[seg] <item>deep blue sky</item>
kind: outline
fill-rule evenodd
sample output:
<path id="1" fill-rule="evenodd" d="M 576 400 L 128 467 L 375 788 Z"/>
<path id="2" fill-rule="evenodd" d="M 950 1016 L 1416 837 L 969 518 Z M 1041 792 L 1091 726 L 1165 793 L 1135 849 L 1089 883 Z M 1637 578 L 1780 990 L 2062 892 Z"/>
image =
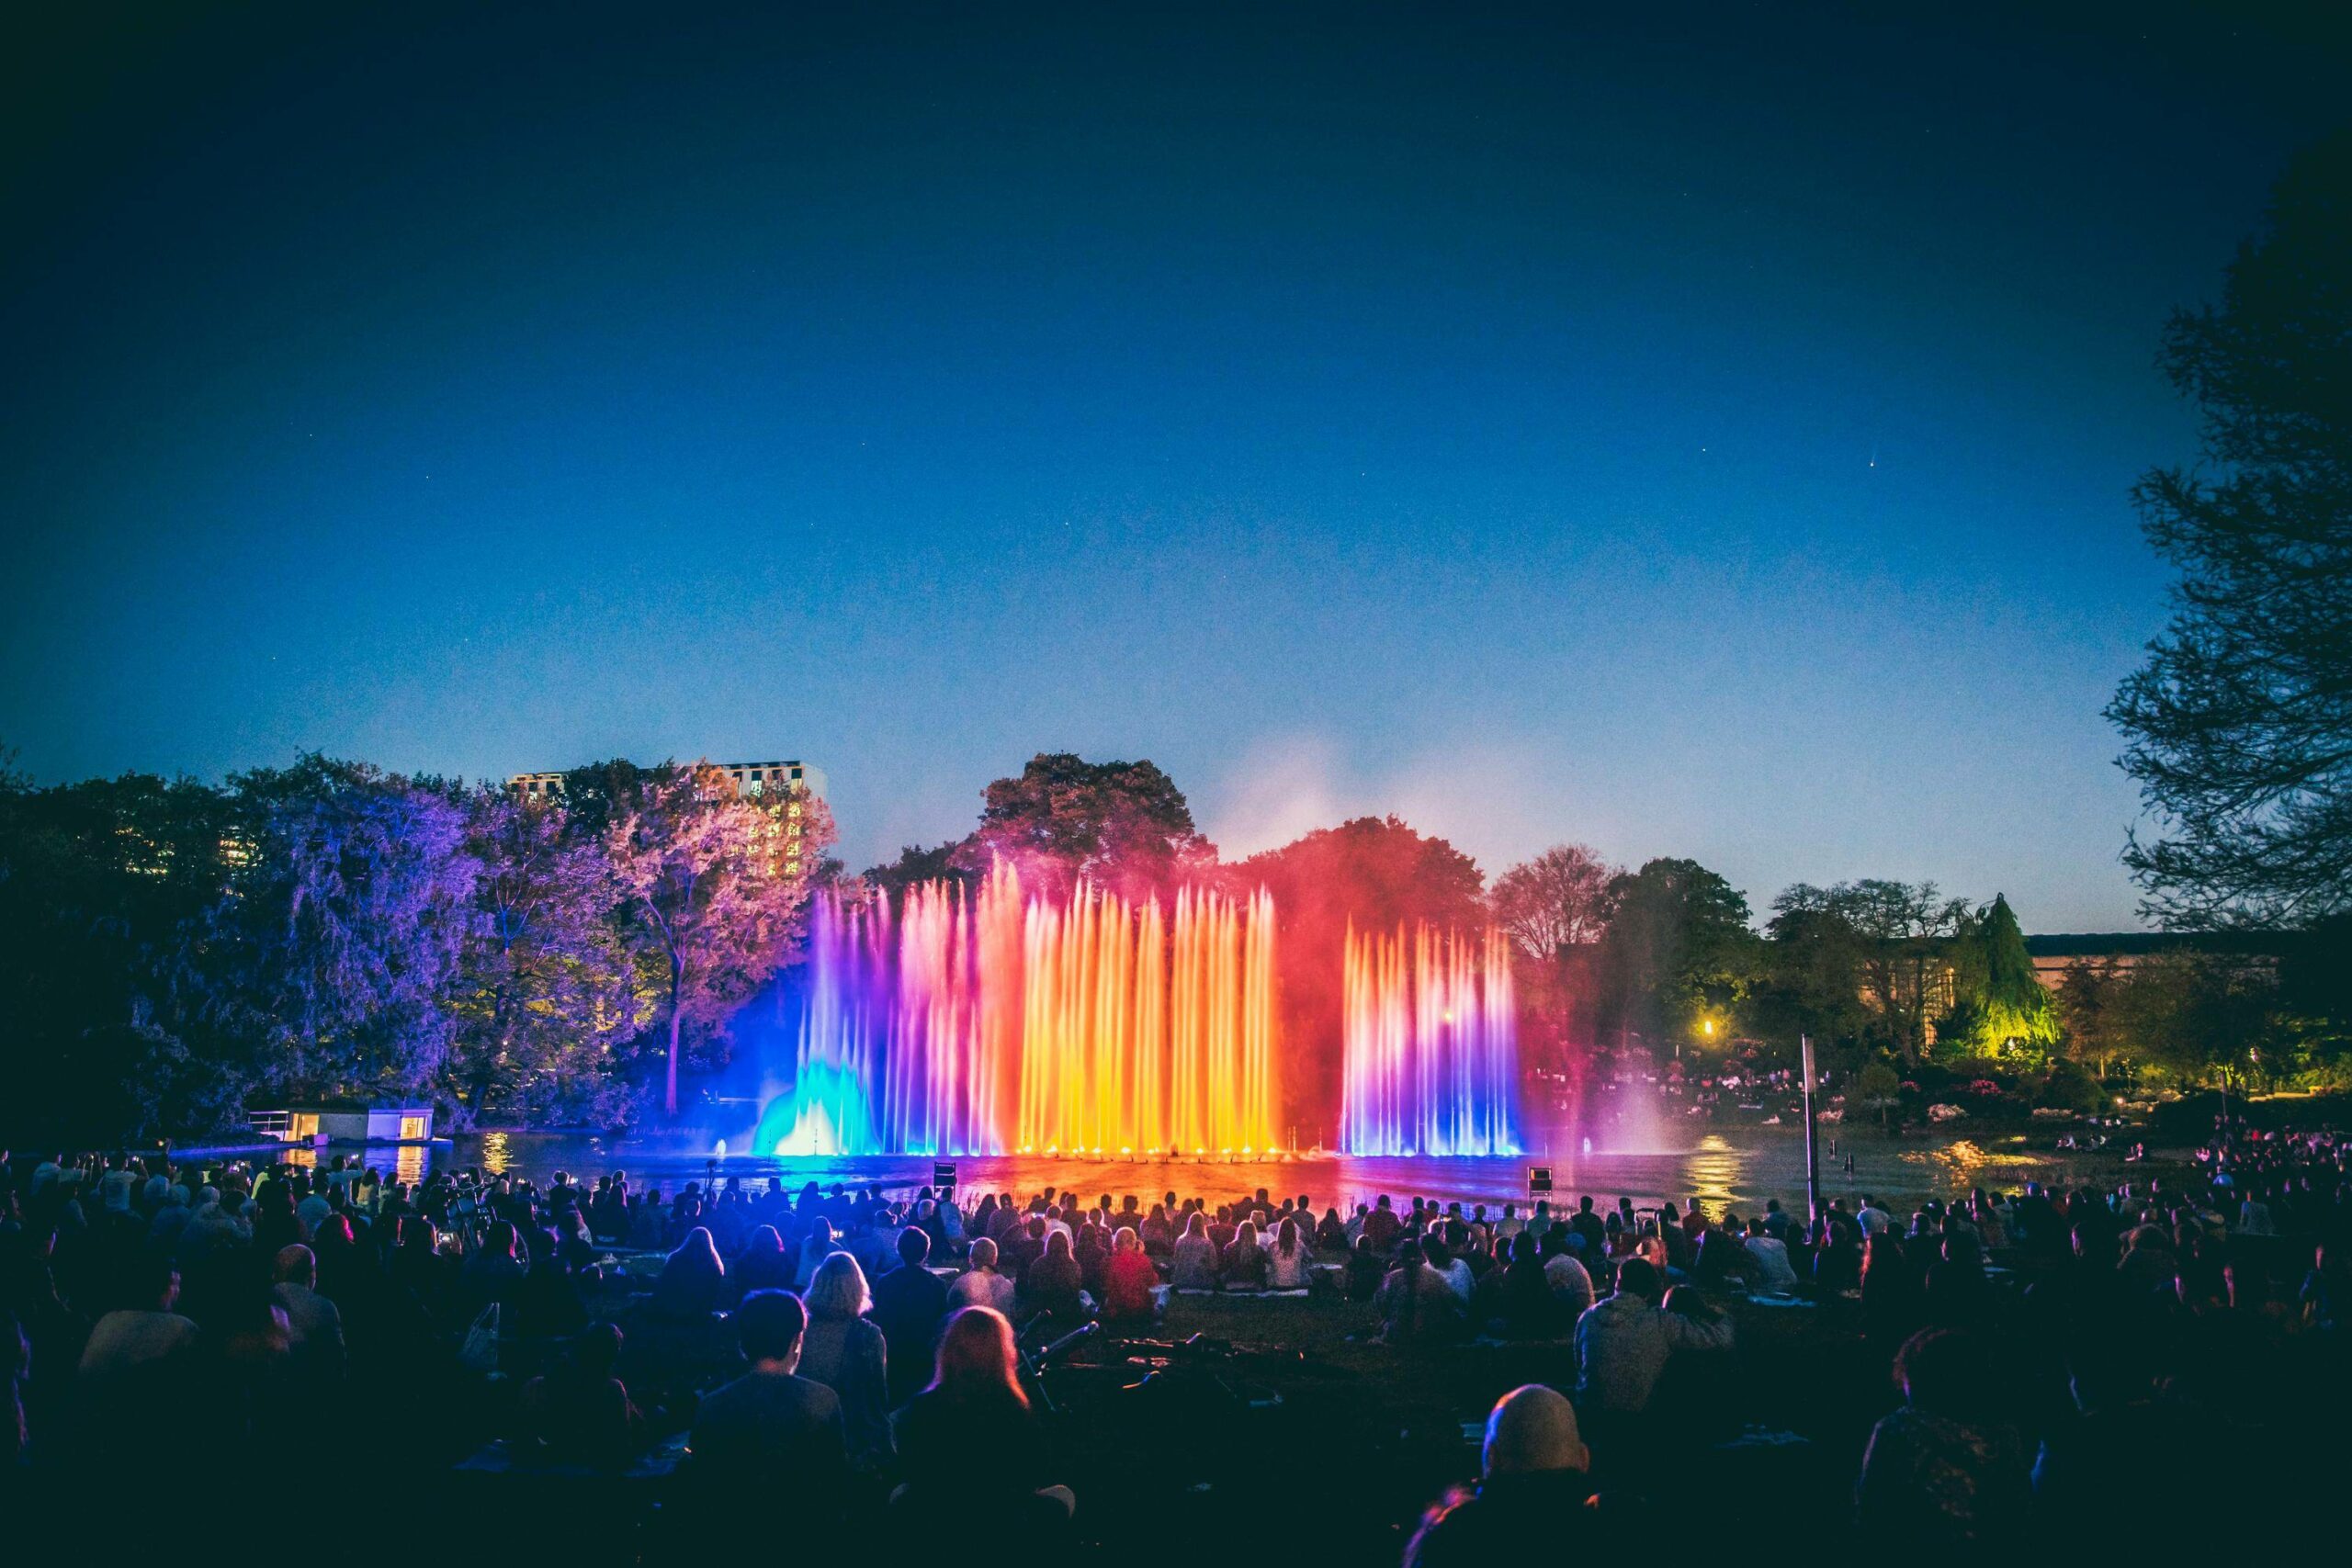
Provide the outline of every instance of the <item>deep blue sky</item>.
<path id="1" fill-rule="evenodd" d="M 2143 467 L 2192 456 L 2193 425 L 2151 364 L 2166 309 L 2208 297 L 2286 157 L 2343 111 L 2337 44 L 2183 9 L 1560 5 L 1534 7 L 756 9 L 639 6 L 357 23 L 325 6 L 17 39 L 7 115 L 0 566 L 17 588 L 0 630 L 0 735 L 40 780 L 141 769 L 216 774 L 317 749 L 408 769 L 488 776 L 611 755 L 800 756 L 828 770 L 853 865 L 967 828 L 982 784 L 1042 749 L 1159 761 L 1231 854 L 1364 810 L 1397 809 L 1497 869 L 1552 840 L 1578 837 L 1623 861 L 1687 853 L 1724 871 L 1760 907 L 1785 883 L 1879 874 L 2012 898 L 2030 930 L 2129 925 L 2134 896 L 2115 857 L 2137 807 L 2099 708 L 2164 617 L 2164 574 L 2139 541 L 2125 491 Z"/>

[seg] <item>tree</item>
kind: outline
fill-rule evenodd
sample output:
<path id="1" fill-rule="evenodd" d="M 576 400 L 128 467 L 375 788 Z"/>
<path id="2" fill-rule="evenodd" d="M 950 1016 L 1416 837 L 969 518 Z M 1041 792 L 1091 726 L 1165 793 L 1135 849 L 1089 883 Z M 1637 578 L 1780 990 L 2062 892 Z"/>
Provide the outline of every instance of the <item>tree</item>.
<path id="1" fill-rule="evenodd" d="M 1050 899 L 1063 898 L 1080 878 L 1138 902 L 1215 868 L 1216 851 L 1196 829 L 1185 798 L 1168 775 L 1148 761 L 1090 763 L 1072 753 L 1039 753 L 1017 777 L 996 779 L 986 787 L 979 826 L 952 854 L 952 863 L 976 880 L 1000 857 L 1017 864 L 1025 884 Z"/>
<path id="2" fill-rule="evenodd" d="M 941 880 L 964 884 L 967 890 L 977 886 L 978 875 L 966 870 L 962 863 L 967 840 L 949 840 L 929 850 L 918 845 L 904 845 L 896 860 L 868 869 L 863 875 L 866 886 L 896 897 L 911 886 Z"/>
<path id="3" fill-rule="evenodd" d="M 1495 919 L 1528 957 L 1544 961 L 1554 959 L 1563 948 L 1596 942 L 1606 928 L 1612 906 L 1611 888 L 1622 871 L 1606 863 L 1588 845 L 1556 845 L 1506 871 L 1496 880 L 1489 897 Z"/>
<path id="4" fill-rule="evenodd" d="M 522 1121 L 582 1121 L 609 1127 L 630 1120 L 632 1086 L 610 1069 L 612 1046 L 649 1021 L 629 983 L 628 955 L 612 916 L 621 895 L 600 838 L 575 831 L 567 807 L 560 799 L 520 801 L 499 787 L 484 787 L 468 795 L 468 851 L 481 865 L 462 962 L 464 980 L 455 1004 L 467 1106 L 479 1118 L 496 1096 Z"/>
<path id="5" fill-rule="evenodd" d="M 1937 1026 L 1939 1051 L 1947 1043 L 1976 1055 L 1992 1056 L 2017 1051 L 2040 1058 L 2058 1043 L 2061 1031 L 2057 1011 L 2035 970 L 2018 921 L 2003 896 L 1997 894 L 1994 901 L 1976 914 L 1963 919 L 1953 944 L 1954 1003 Z"/>
<path id="6" fill-rule="evenodd" d="M 204 999 L 199 989 L 180 985 L 184 949 L 221 896 L 232 809 L 222 792 L 196 781 L 134 774 L 38 789 L 7 768 L 0 752 L 0 1015 L 7 1023 L 0 1037 L 0 1143 L 12 1132 L 50 1141 L 96 1142 L 209 1133 L 234 1122 L 251 1068 L 251 1053 L 206 1031 L 194 1014 Z"/>
<path id="7" fill-rule="evenodd" d="M 2056 1006 L 2064 1034 L 2065 1055 L 2068 1060 L 2087 1066 L 2103 1080 L 2113 1063 L 2128 1055 L 2117 995 L 2123 982 L 2121 966 L 2112 958 L 2090 958 L 2070 963 L 2063 974 L 2056 996 Z"/>
<path id="8" fill-rule="evenodd" d="M 1574 1047 L 1590 1042 L 1597 948 L 1611 910 L 1611 886 L 1621 870 L 1604 863 L 1587 845 L 1568 844 L 1550 848 L 1498 876 L 1487 898 L 1494 921 L 1510 935 L 1517 951 L 1522 1060 L 1574 1071 L 1589 1055 Z"/>
<path id="9" fill-rule="evenodd" d="M 1834 943 L 1851 955 L 1856 989 L 1877 1015 L 1891 1045 L 1914 1065 L 1925 1055 L 1928 1019 L 1945 1010 L 1951 942 L 1970 912 L 1966 900 L 1944 900 L 1931 881 L 1915 885 L 1883 879 L 1862 879 L 1825 888 L 1793 884 L 1774 901 L 1781 917 L 1802 916 L 1821 939 L 1843 926 Z"/>
<path id="10" fill-rule="evenodd" d="M 1864 940 L 1855 927 L 1815 890 L 1800 885 L 1776 898 L 1774 918 L 1768 923 L 1763 977 L 1752 997 L 1747 1014 L 1754 1027 L 1784 1045 L 1793 1045 L 1801 1035 L 1810 1035 L 1820 1045 L 1842 1043 L 1858 1050 L 1873 1016 L 1860 990 Z"/>
<path id="11" fill-rule="evenodd" d="M 2121 761 L 2164 824 L 2162 837 L 2131 840 L 2124 857 L 2145 891 L 2145 911 L 2168 926 L 2292 925 L 2352 909 L 2352 132 L 2299 159 L 2275 191 L 2267 234 L 2244 245 L 2228 271 L 2221 308 L 2176 311 L 2165 333 L 2160 364 L 2176 388 L 2200 406 L 2205 468 L 2153 469 L 2133 494 L 2151 547 L 2179 570 L 2173 619 L 2107 710 L 2129 741 Z"/>
<path id="12" fill-rule="evenodd" d="M 231 943 L 231 983 L 213 991 L 214 1018 L 229 1030 L 260 1036 L 272 1085 L 318 1093 L 423 1092 L 434 1087 L 449 1056 L 456 1021 L 450 1007 L 480 865 L 463 852 L 466 815 L 450 794 L 369 766 L 308 754 L 285 770 L 256 770 L 233 777 L 235 870 L 213 930 Z"/>
<path id="13" fill-rule="evenodd" d="M 658 965 L 661 981 L 660 1013 L 666 1025 L 664 1111 L 676 1114 L 680 1060 L 687 1027 L 715 1028 L 780 965 L 796 958 L 806 931 L 806 893 L 820 853 L 833 835 L 824 803 L 797 784 L 787 795 L 744 799 L 725 771 L 699 762 L 691 768 L 658 770 L 641 778 L 628 797 L 616 801 L 605 844 L 634 931 Z"/>
<path id="14" fill-rule="evenodd" d="M 2275 976 L 2239 954 L 2179 948 L 2154 954 L 2129 967 L 2113 1004 L 2121 1028 L 2139 1061 L 2184 1085 L 2236 1082 L 2256 1066 L 2256 1054 L 2272 1040 L 2278 1000 Z"/>
<path id="15" fill-rule="evenodd" d="M 1901 1084 L 1897 1074 L 1883 1061 L 1871 1061 L 1863 1067 L 1857 1077 L 1849 1102 L 1877 1111 L 1881 1113 L 1883 1130 L 1887 1126 L 1889 1111 L 1898 1101 Z"/>
<path id="16" fill-rule="evenodd" d="M 1641 1034 L 1652 1042 L 1680 1041 L 1696 1032 L 1700 1021 L 1743 1002 L 1761 971 L 1760 943 L 1749 926 L 1746 897 L 1718 874 L 1689 860 L 1656 859 L 1611 881 L 1609 897 L 1614 910 L 1603 938 L 1600 969 L 1619 1032 Z"/>
<path id="17" fill-rule="evenodd" d="M 1290 1115 L 1315 1126 L 1336 1125 L 1343 1003 L 1341 954 L 1347 931 L 1391 931 L 1425 922 L 1435 928 L 1477 929 L 1487 921 L 1482 874 L 1476 863 L 1444 839 L 1420 834 L 1394 815 L 1351 819 L 1335 828 L 1316 829 L 1286 845 L 1254 855 L 1226 870 L 1226 879 L 1238 893 L 1269 889 L 1276 907 L 1280 935 L 1277 949 L 1285 1058 L 1283 1077 Z"/>

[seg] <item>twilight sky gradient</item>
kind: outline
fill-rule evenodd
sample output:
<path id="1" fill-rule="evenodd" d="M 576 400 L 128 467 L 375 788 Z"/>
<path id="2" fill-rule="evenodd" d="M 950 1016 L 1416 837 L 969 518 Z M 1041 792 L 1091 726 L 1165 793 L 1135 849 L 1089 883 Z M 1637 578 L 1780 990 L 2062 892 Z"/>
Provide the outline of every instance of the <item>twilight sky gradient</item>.
<path id="1" fill-rule="evenodd" d="M 967 829 L 983 783 L 1046 748 L 1161 762 L 1229 855 L 1360 812 L 1395 808 L 1498 869 L 1564 837 L 1627 861 L 1685 853 L 1725 872 L 1759 907 L 1790 880 L 1927 875 L 1973 897 L 2006 890 L 2030 931 L 2128 926 L 2134 896 L 2115 857 L 2137 807 L 2099 709 L 2165 610 L 2124 493 L 2144 466 L 2191 456 L 2191 422 L 2151 368 L 2165 310 L 2209 296 L 2285 158 L 2342 114 L 2343 40 L 2267 29 L 2263 8 L 1555 5 L 1520 8 L 759 7 L 563 6 L 483 20 L 432 5 L 368 23 L 313 6 L 100 28 L 77 13 L 9 52 L 0 262 L 0 570 L 18 587 L 0 630 L 0 736 L 43 781 L 133 769 L 220 773 L 317 749 L 408 769 L 488 776 L 611 755 L 800 756 L 828 770 L 853 865 Z"/>

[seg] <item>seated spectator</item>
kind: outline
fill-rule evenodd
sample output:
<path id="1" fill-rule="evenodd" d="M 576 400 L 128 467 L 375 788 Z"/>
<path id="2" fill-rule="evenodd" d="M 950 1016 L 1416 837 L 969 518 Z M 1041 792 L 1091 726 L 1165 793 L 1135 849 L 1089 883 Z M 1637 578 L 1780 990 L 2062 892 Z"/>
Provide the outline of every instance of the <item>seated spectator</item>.
<path id="1" fill-rule="evenodd" d="M 1266 1251 L 1266 1285 L 1271 1290 L 1293 1290 L 1306 1288 L 1311 1280 L 1312 1251 L 1300 1236 L 1299 1222 L 1295 1219 L 1283 1219 L 1277 1231 L 1274 1245 Z"/>
<path id="2" fill-rule="evenodd" d="M 1427 1513 L 1404 1554 L 1405 1568 L 1493 1567 L 1569 1529 L 1589 1547 L 1589 1528 L 1576 1520 L 1593 1496 L 1588 1475 L 1591 1456 L 1581 1438 L 1574 1408 L 1566 1397 L 1545 1386 L 1529 1383 L 1501 1396 L 1490 1414 L 1483 1444 L 1481 1479 L 1476 1489 L 1455 1489 Z M 1532 1244 L 1537 1239 L 1522 1230 L 1515 1239 Z"/>
<path id="3" fill-rule="evenodd" d="M 1196 1211 L 1187 1216 L 1182 1233 L 1176 1241 L 1172 1249 L 1170 1283 L 1178 1290 L 1214 1290 L 1217 1283 L 1216 1250 L 1207 1233 L 1202 1213 Z"/>
<path id="4" fill-rule="evenodd" d="M 967 1268 L 948 1285 L 948 1303 L 951 1311 L 967 1306 L 982 1306 L 1008 1314 L 1013 1310 L 1017 1289 L 1013 1281 L 998 1270 L 998 1245 L 983 1235 L 973 1239 L 967 1259 Z"/>
<path id="5" fill-rule="evenodd" d="M 1397 1244 L 1395 1268 L 1381 1283 L 1375 1301 L 1384 1321 L 1383 1340 L 1391 1343 L 1453 1337 L 1459 1335 L 1466 1316 L 1466 1304 L 1444 1276 L 1428 1265 L 1421 1242 L 1408 1240 Z"/>
<path id="6" fill-rule="evenodd" d="M 897 1443 L 907 1482 L 894 1502 L 916 1530 L 951 1526 L 982 1539 L 1066 1527 L 1071 1501 L 1067 1490 L 1053 1485 L 1046 1445 L 1017 1377 L 1017 1359 L 1011 1325 L 1002 1315 L 985 1308 L 965 1308 L 951 1316 L 941 1335 L 933 1381 L 895 1416 Z"/>
<path id="7" fill-rule="evenodd" d="M 477 1312 L 488 1305 L 513 1300 L 528 1270 L 521 1254 L 519 1233 L 514 1224 L 500 1219 L 486 1226 L 481 1246 L 462 1261 L 461 1279 L 469 1310 Z"/>
<path id="8" fill-rule="evenodd" d="M 291 1353 L 297 1371 L 313 1378 L 339 1377 L 344 1366 L 345 1345 L 342 1318 L 335 1303 L 317 1292 L 317 1263 L 310 1248 L 298 1243 L 281 1248 L 275 1258 L 273 1294 L 288 1317 Z"/>
<path id="9" fill-rule="evenodd" d="M 1572 1325 L 1593 1303 L 1596 1293 L 1590 1272 L 1566 1244 L 1577 1234 L 1567 1226 L 1555 1226 L 1542 1243 L 1547 1249 L 1543 1265 L 1544 1279 L 1565 1322 Z M 1561 1245 L 1553 1249 L 1553 1237 L 1559 1237 Z"/>
<path id="10" fill-rule="evenodd" d="M 525 1437 L 548 1461 L 610 1469 L 626 1468 L 644 1445 L 646 1422 L 622 1382 L 614 1374 L 624 1342 L 619 1327 L 599 1323 L 582 1332 L 556 1370 L 528 1382 L 521 1394 L 522 1429 Z"/>
<path id="11" fill-rule="evenodd" d="M 794 1284 L 806 1291 L 809 1281 L 817 1277 L 817 1266 L 842 1249 L 839 1234 L 834 1231 L 832 1222 L 820 1214 L 808 1221 L 808 1234 L 801 1237 L 799 1259 L 793 1267 L 792 1279 Z"/>
<path id="12" fill-rule="evenodd" d="M 1024 1313 L 1042 1313 L 1063 1324 L 1075 1324 L 1085 1315 L 1080 1271 L 1074 1256 L 1070 1237 L 1066 1231 L 1053 1231 L 1047 1235 L 1044 1255 L 1025 1269 L 1019 1281 L 1017 1303 Z"/>
<path id="13" fill-rule="evenodd" d="M 1105 1270 L 1105 1295 L 1102 1315 L 1106 1320 L 1148 1323 L 1157 1312 L 1159 1272 L 1144 1250 L 1136 1231 L 1123 1226 L 1114 1236 L 1111 1257 Z"/>
<path id="14" fill-rule="evenodd" d="M 93 1327 L 79 1360 L 78 1389 L 89 1431 L 95 1436 L 124 1421 L 147 1422 L 180 1416 L 193 1393 L 194 1359 L 200 1334 L 197 1323 L 174 1312 L 180 1288 L 179 1275 L 168 1261 L 149 1257 L 129 1267 L 123 1297 L 132 1304 L 104 1314 Z"/>
<path id="15" fill-rule="evenodd" d="M 651 1303 L 655 1315 L 674 1323 L 702 1320 L 721 1308 L 726 1286 L 725 1266 L 718 1256 L 711 1232 L 697 1225 L 689 1230 L 676 1249 L 670 1255 L 655 1282 Z"/>
<path id="16" fill-rule="evenodd" d="M 948 1286 L 927 1267 L 933 1241 L 925 1230 L 910 1225 L 899 1234 L 895 1247 L 899 1266 L 872 1282 L 872 1320 L 885 1338 L 894 1405 L 921 1387 L 924 1371 L 931 1365 L 937 1332 L 949 1309 Z"/>
<path id="17" fill-rule="evenodd" d="M 1552 1338 L 1576 1320 L 1552 1288 L 1538 1237 L 1521 1225 L 1510 1240 L 1510 1261 L 1502 1270 L 1495 1299 L 1505 1333 L 1514 1338 Z M 1584 1285 L 1589 1294 L 1590 1287 L 1589 1275 Z"/>
<path id="18" fill-rule="evenodd" d="M 802 1302 L 790 1292 L 769 1291 L 748 1295 L 733 1316 L 741 1352 L 751 1363 L 749 1372 L 703 1398 L 696 1408 L 689 1440 L 695 1472 L 742 1484 L 774 1485 L 789 1479 L 802 1506 L 815 1511 L 836 1506 L 847 1472 L 847 1449 L 841 1404 L 831 1388 L 797 1375 L 808 1319 Z"/>
<path id="19" fill-rule="evenodd" d="M 1228 1286 L 1239 1285 L 1254 1290 L 1265 1288 L 1267 1274 L 1267 1257 L 1260 1240 L 1260 1229 L 1254 1220 L 1245 1220 L 1237 1227 L 1233 1242 L 1226 1248 L 1221 1273 L 1223 1282 Z"/>
<path id="20" fill-rule="evenodd" d="M 830 1255 L 820 1267 L 804 1301 L 808 1315 L 797 1374 L 831 1388 L 839 1399 L 850 1461 L 854 1470 L 876 1469 L 890 1457 L 886 1341 L 882 1331 L 865 1315 L 873 1303 L 863 1271 L 853 1255 L 845 1252 Z"/>
<path id="21" fill-rule="evenodd" d="M 1619 1265 L 1615 1291 L 1579 1316 L 1575 1333 L 1577 1364 L 1577 1393 L 1583 1408 L 1620 1416 L 1636 1416 L 1646 1409 L 1671 1353 L 1678 1348 L 1726 1348 L 1734 1335 L 1729 1320 L 1709 1311 L 1699 1316 L 1665 1312 L 1660 1305 L 1661 1283 L 1657 1268 L 1645 1259 L 1629 1258 Z"/>
<path id="22" fill-rule="evenodd" d="M 729 1270 L 730 1283 L 739 1297 L 761 1290 L 791 1288 L 795 1266 L 777 1228 L 771 1224 L 763 1224 L 751 1231 L 744 1248 Z"/>
<path id="23" fill-rule="evenodd" d="M 1788 1295 L 1795 1292 L 1799 1281 L 1784 1242 L 1770 1233 L 1766 1219 L 1760 1216 L 1748 1220 L 1745 1249 L 1751 1269 L 1750 1289 L 1758 1293 Z"/>
<path id="24" fill-rule="evenodd" d="M 1347 1259 L 1342 1280 L 1343 1292 L 1349 1302 L 1360 1304 L 1372 1302 L 1375 1297 L 1388 1271 L 1386 1261 L 1379 1255 L 1372 1235 L 1359 1234 L 1353 1242 Z"/>
<path id="25" fill-rule="evenodd" d="M 1889 1551 L 1930 1554 L 2020 1540 L 2030 1498 L 2028 1464 L 2018 1433 L 1992 1416 L 1993 1365 L 1978 1341 L 1964 1332 L 1929 1328 L 1908 1339 L 1895 1358 L 1894 1378 L 1904 1393 L 1905 1405 L 1879 1421 L 1870 1437 L 1856 1490 L 1856 1522 L 1866 1539 Z"/>

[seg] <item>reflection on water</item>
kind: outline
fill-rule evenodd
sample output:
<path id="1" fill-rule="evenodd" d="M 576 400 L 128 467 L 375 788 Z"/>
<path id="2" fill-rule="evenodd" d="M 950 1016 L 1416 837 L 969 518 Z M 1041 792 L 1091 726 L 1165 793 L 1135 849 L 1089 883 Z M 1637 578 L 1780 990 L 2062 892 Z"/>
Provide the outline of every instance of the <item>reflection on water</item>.
<path id="1" fill-rule="evenodd" d="M 376 1169 L 385 1181 L 417 1182 L 437 1163 L 429 1157 L 434 1151 L 423 1145 L 319 1149 L 308 1145 L 288 1145 L 281 1162 L 297 1168 L 317 1168 L 332 1163 L 332 1157 L 339 1154 L 347 1156 L 346 1165 Z"/>
<path id="2" fill-rule="evenodd" d="M 1695 1196 L 1712 1209 L 1754 1210 L 1770 1197 L 1800 1211 L 1804 1198 L 1804 1139 L 1798 1128 L 1734 1127 L 1700 1134 L 1684 1151 L 1514 1159 L 1316 1156 L 1272 1162 L 1135 1160 L 1009 1156 L 954 1160 L 964 1190 L 1007 1190 L 1024 1195 L 1050 1187 L 1084 1195 L 1136 1193 L 1148 1203 L 1167 1190 L 1217 1199 L 1243 1196 L 1261 1187 L 1277 1195 L 1310 1195 L 1317 1205 L 1369 1201 L 1381 1193 L 1490 1203 L 1527 1201 L 1529 1166 L 1549 1164 L 1556 1200 L 1631 1198 L 1639 1205 Z M 933 1161 L 910 1156 L 776 1158 L 741 1155 L 716 1159 L 708 1145 L 520 1133 L 489 1133 L 435 1150 L 435 1163 L 512 1172 L 544 1184 L 560 1169 L 583 1181 L 621 1168 L 635 1186 L 675 1189 L 714 1175 L 750 1186 L 852 1183 L 904 1191 L 931 1180 Z M 1823 1194 L 1851 1200 L 1865 1191 L 1892 1205 L 1964 1195 L 1972 1186 L 2112 1179 L 2112 1163 L 2082 1155 L 2030 1150 L 2022 1137 L 1923 1145 L 1869 1134 L 1823 1149 Z M 401 1150 L 401 1171 L 421 1168 L 424 1150 Z"/>

